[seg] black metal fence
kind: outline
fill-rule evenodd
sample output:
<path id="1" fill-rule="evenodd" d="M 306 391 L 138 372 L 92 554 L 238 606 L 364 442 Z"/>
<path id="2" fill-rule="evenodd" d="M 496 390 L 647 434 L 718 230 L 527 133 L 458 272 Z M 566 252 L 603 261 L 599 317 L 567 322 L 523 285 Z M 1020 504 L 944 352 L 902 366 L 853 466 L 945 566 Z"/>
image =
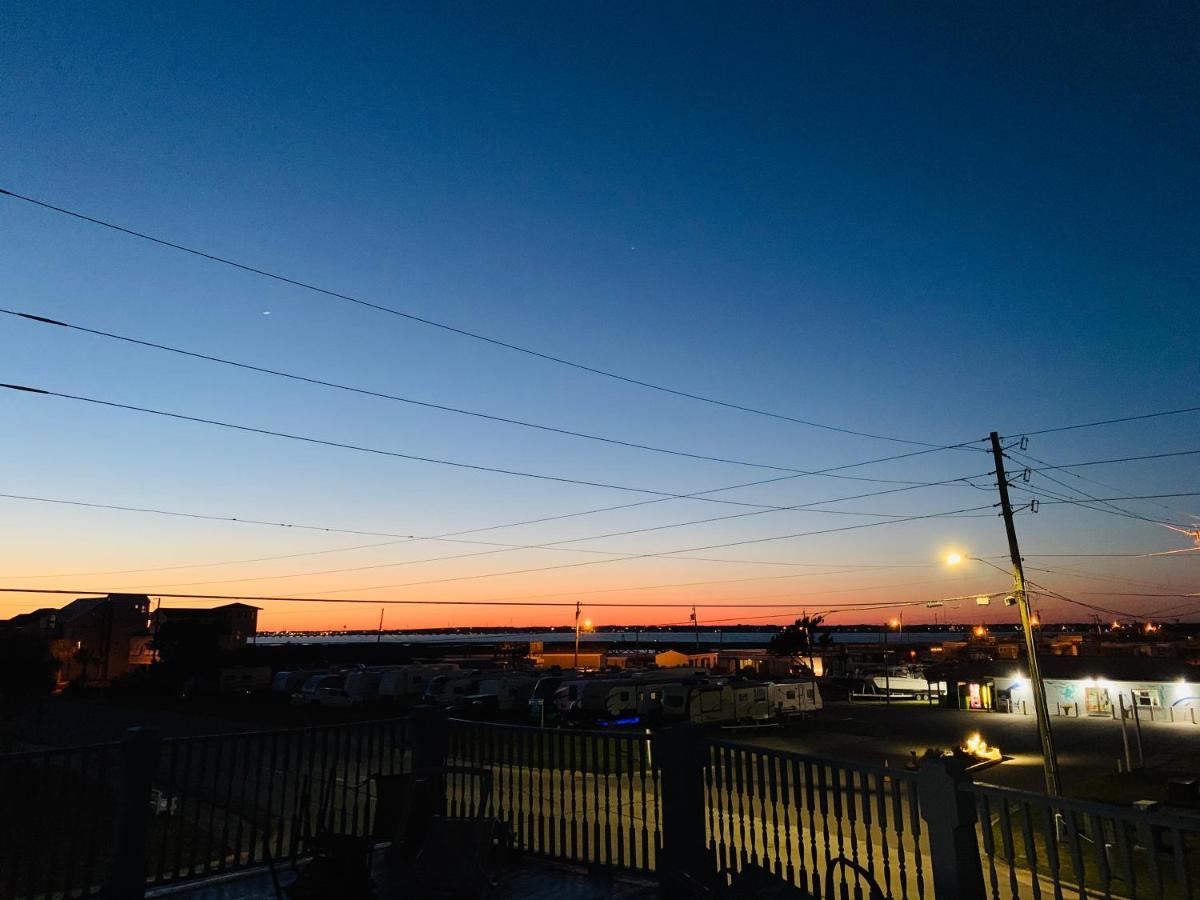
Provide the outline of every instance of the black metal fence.
<path id="1" fill-rule="evenodd" d="M 1200 819 L 1063 798 L 981 784 L 968 784 L 961 787 L 977 804 L 980 848 L 985 861 L 987 888 L 993 900 L 1051 897 L 1152 897 L 1158 900 L 1200 897 Z"/>
<path id="2" fill-rule="evenodd" d="M 87 897 L 98 894 L 111 867 L 114 851 L 114 829 L 120 785 L 120 743 L 113 743 L 61 750 L 0 756 L 0 898 Z"/>
<path id="3" fill-rule="evenodd" d="M 161 741 L 135 729 L 123 743 L 0 757 L 0 899 L 13 900 L 137 895 L 141 890 L 304 856 L 323 831 L 375 841 L 392 837 L 375 820 L 388 821 L 385 787 L 416 783 L 396 775 L 433 772 L 444 789 L 442 811 L 451 816 L 492 815 L 506 824 L 515 845 L 529 854 L 656 874 L 666 883 L 714 894 L 734 885 L 744 896 L 791 884 L 799 897 L 900 898 L 1152 897 L 1166 899 L 1200 896 L 1200 823 L 1179 816 L 1058 798 L 973 783 L 962 759 L 925 759 L 917 772 L 853 764 L 705 737 L 698 729 L 674 728 L 653 737 L 641 732 L 559 730 L 452 720 L 428 709 L 410 719 Z"/>
<path id="4" fill-rule="evenodd" d="M 372 832 L 378 777 L 404 772 L 409 763 L 407 720 L 387 720 L 340 725 L 165 740 L 146 740 L 0 757 L 0 897 L 13 900 L 96 897 L 117 878 L 126 877 L 129 859 L 137 864 L 134 877 L 152 887 L 297 857 L 308 839 L 323 829 L 363 836 Z M 130 795 L 147 804 L 149 809 L 127 809 Z M 127 825 L 131 820 L 143 824 L 143 834 Z"/>
<path id="5" fill-rule="evenodd" d="M 508 825 L 516 845 L 526 852 L 566 860 L 652 872 L 662 840 L 660 774 L 655 764 L 652 737 L 632 732 L 590 732 L 453 721 L 449 722 L 447 763 L 489 770 L 492 774 L 492 813 Z M 447 788 L 448 813 L 454 814 L 475 802 L 476 784 L 467 776 L 450 776 Z"/>
<path id="6" fill-rule="evenodd" d="M 709 742 L 705 779 L 708 839 L 718 869 L 728 884 L 766 873 L 795 886 L 812 896 L 868 896 L 872 886 L 888 897 L 921 898 L 931 895 L 926 873 L 929 848 L 920 813 L 916 773 L 814 758 L 794 753 L 723 742 Z"/>

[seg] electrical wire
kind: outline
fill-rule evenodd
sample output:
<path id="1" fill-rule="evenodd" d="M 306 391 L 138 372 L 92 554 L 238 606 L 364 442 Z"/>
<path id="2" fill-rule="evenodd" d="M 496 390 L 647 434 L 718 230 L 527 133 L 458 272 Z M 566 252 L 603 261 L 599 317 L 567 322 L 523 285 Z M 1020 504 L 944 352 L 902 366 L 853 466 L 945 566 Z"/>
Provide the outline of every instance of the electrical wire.
<path id="1" fill-rule="evenodd" d="M 705 502 L 756 508 L 778 508 L 771 505 L 650 489 L 612 483 L 525 471 L 425 456 L 278 431 L 145 407 L 20 385 L 0 383 L 2 388 L 37 396 L 47 396 L 116 409 L 135 412 L 249 433 L 280 438 L 325 447 L 469 470 L 538 480 L 652 495 L 667 499 L 699 499 Z M 780 478 L 802 477 L 813 473 L 808 471 Z"/>
<path id="2" fill-rule="evenodd" d="M 587 566 L 669 556 L 665 554 L 644 553 L 632 555 L 508 571 L 459 576 L 393 585 L 335 589 L 319 592 L 325 594 L 354 593 L 364 590 L 382 590 L 400 587 L 420 586 L 499 577 L 510 575 L 576 568 Z M 944 517 L 964 512 L 980 511 L 991 507 L 975 507 L 911 516 L 904 519 L 889 519 L 881 522 L 865 523 L 786 535 L 778 535 L 709 545 L 704 548 L 682 548 L 669 554 L 700 552 L 704 549 L 714 549 L 763 543 L 824 534 L 835 533 Z M 148 588 L 137 591 L 165 597 L 169 594 L 153 589 Z M 35 593 L 42 592 L 46 589 L 31 588 L 28 592 Z M 110 591 L 84 591 L 77 593 L 106 593 Z"/>
<path id="3" fill-rule="evenodd" d="M 1094 477 L 1070 470 L 1063 470 L 1063 473 L 1075 479 L 1120 492 L 1126 495 L 1123 499 L 1133 499 L 1151 501 L 1162 498 L 1149 495 L 1137 497 L 1131 496 L 1131 492 L 1109 482 L 1103 481 Z M 1026 451 L 1013 451 L 1014 455 L 1026 460 L 1030 460 L 1043 466 L 1052 465 L 1048 461 L 1041 459 Z M 1166 504 L 1149 502 L 1152 505 L 1173 512 L 1179 512 Z M 1042 475 L 1067 487 L 1065 483 L 1058 481 L 1051 476 Z M 1080 489 L 1072 487 L 1085 496 L 1089 496 Z"/>
<path id="4" fill-rule="evenodd" d="M 1128 496 L 1111 498 L 1099 498 L 1074 485 L 1069 484 L 1043 470 L 1038 471 L 1038 476 L 1048 480 L 1071 492 L 1121 514 L 1140 519 L 1149 523 L 1162 525 L 1178 531 L 1180 526 L 1149 517 L 1115 504 L 1112 500 L 1148 500 L 1172 497 L 1193 496 L 1200 496 L 1195 493 L 1185 493 L 1133 496 Z M 1016 456 L 1024 458 L 1048 467 L 1050 464 L 1027 453 L 1014 452 Z M 1065 472 L 1077 478 L 1081 477 L 1077 473 Z M 1070 502 L 1066 500 L 1049 502 Z"/>
<path id="5" fill-rule="evenodd" d="M 278 578 L 357 571 L 428 562 L 452 560 L 519 550 L 558 550 L 622 556 L 624 552 L 566 547 L 562 545 L 696 525 L 780 511 L 805 511 L 815 513 L 860 515 L 902 518 L 899 514 L 892 514 L 812 508 L 825 504 L 842 502 L 913 490 L 919 487 L 951 486 L 962 479 L 949 479 L 942 482 L 932 482 L 850 496 L 813 501 L 776 510 L 770 509 L 627 530 L 539 544 L 515 544 L 464 539 L 460 537 L 392 535 L 403 539 L 342 549 L 313 551 L 247 560 L 212 562 L 191 566 L 170 566 L 153 569 L 126 569 L 113 571 L 29 576 L 13 576 L 25 578 L 69 577 L 108 574 L 132 574 L 155 571 L 166 571 L 278 559 L 286 559 L 402 544 L 417 541 L 433 541 L 484 545 L 503 549 L 360 567 L 209 582 L 189 582 L 179 586 L 247 581 L 270 580 Z M 791 563 L 753 560 L 735 560 L 681 556 L 669 558 L 735 564 L 746 563 L 772 565 L 787 565 Z M 47 501 L 43 498 L 30 498 L 17 495 L 0 494 L 0 498 L 41 500 L 45 502 L 72 502 L 68 501 Z M 247 520 L 230 517 L 216 517 L 218 521 L 245 522 L 262 520 Z M 112 507 L 125 510 L 136 509 L 129 507 Z M 173 515 L 193 515 L 181 513 L 167 513 Z"/>
<path id="6" fill-rule="evenodd" d="M 0 194 L 50 211 L 213 262 L 375 311 L 556 364 L 650 390 L 737 411 L 789 422 L 827 431 L 915 446 L 930 447 L 941 446 L 932 443 L 846 428 L 735 403 L 635 378 L 578 362 L 378 303 L 207 252 L 9 190 L 0 187 Z"/>
<path id="7" fill-rule="evenodd" d="M 900 519 L 890 519 L 880 522 L 862 523 L 834 528 L 755 538 L 681 549 L 673 552 L 688 553 L 739 546 L 745 546 L 804 537 L 849 531 L 944 517 L 969 512 L 975 512 L 992 508 L 988 505 L 912 516 Z M 575 568 L 658 557 L 669 554 L 641 554 L 597 560 L 593 560 L 522 569 L 397 584 L 327 590 L 320 593 L 328 594 L 357 592 L 364 590 L 380 590 L 446 583 Z"/>
<path id="8" fill-rule="evenodd" d="M 1024 430 L 1017 432 L 1028 437 L 1123 423 L 1200 412 L 1200 406 L 1190 407 L 1128 416 L 1035 430 Z"/>
<path id="9" fill-rule="evenodd" d="M 170 586 L 194 586 L 340 574 L 435 562 L 449 561 L 508 553 L 517 551 L 540 550 L 589 553 L 622 557 L 628 557 L 628 551 L 617 552 L 565 546 L 583 542 L 635 535 L 744 518 L 782 511 L 794 511 L 859 515 L 904 519 L 909 517 L 901 514 L 884 514 L 811 508 L 824 503 L 843 502 L 881 495 L 913 490 L 914 486 L 874 492 L 849 497 L 798 504 L 783 510 L 769 509 L 645 527 L 529 545 L 502 544 L 495 549 L 421 559 L 354 567 L 210 581 L 180 583 Z M 650 558 L 685 559 L 701 559 L 690 556 L 643 554 Z M 704 558 L 706 562 L 740 563 L 742 560 L 715 560 Z M 949 486 L 960 479 L 954 479 L 940 484 L 932 483 L 926 486 Z M 961 517 L 975 517 L 978 513 L 964 513 Z M 465 541 L 468 543 L 491 543 L 485 542 Z"/>
<path id="10" fill-rule="evenodd" d="M 3 314 L 131 344 L 262 374 L 404 404 L 598 442 L 676 457 L 784 472 L 812 474 L 805 470 L 792 467 L 756 462 L 662 447 L 502 416 L 330 381 L 180 348 L 74 324 L 38 315 L 1 308 Z M 835 476 L 862 480 L 853 476 Z"/>

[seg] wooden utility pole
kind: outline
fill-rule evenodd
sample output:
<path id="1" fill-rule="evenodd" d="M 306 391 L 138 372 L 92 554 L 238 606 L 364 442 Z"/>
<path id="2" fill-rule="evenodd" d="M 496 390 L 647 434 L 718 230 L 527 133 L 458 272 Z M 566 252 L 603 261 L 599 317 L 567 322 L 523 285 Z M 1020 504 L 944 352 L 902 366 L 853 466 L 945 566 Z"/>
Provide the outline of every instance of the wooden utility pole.
<path id="1" fill-rule="evenodd" d="M 1002 511 L 1008 540 L 1014 579 L 1014 595 L 1019 612 L 1026 648 L 1028 672 L 1033 695 L 1042 753 L 1047 792 L 1054 797 L 1061 794 L 1057 755 L 1055 750 L 1043 683 L 1038 662 L 1036 641 L 1032 629 L 1030 605 L 1025 587 L 1023 568 L 1013 517 L 1004 462 L 1004 456 L 998 433 L 992 432 L 990 436 Z"/>

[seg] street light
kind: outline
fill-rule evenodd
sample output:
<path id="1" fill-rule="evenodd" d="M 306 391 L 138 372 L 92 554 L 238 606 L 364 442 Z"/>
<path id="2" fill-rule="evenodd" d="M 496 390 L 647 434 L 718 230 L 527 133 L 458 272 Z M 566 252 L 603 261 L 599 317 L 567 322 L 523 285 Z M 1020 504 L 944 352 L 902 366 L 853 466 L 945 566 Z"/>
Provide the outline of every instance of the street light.
<path id="1" fill-rule="evenodd" d="M 988 560 L 954 552 L 947 555 L 946 562 L 950 565 L 955 565 L 965 560 L 980 562 L 1012 576 L 1014 585 L 1012 599 L 1018 607 L 1026 649 L 1030 685 L 1032 689 L 1048 793 L 1056 796 L 1060 791 L 1057 754 L 1054 746 L 1045 692 L 1037 656 L 1037 648 L 1033 627 L 1036 622 L 1032 614 L 1025 586 L 1020 556 L 1015 544 L 1015 535 L 1010 528 L 1010 545 L 1013 549 L 1013 565 L 1011 573 Z"/>

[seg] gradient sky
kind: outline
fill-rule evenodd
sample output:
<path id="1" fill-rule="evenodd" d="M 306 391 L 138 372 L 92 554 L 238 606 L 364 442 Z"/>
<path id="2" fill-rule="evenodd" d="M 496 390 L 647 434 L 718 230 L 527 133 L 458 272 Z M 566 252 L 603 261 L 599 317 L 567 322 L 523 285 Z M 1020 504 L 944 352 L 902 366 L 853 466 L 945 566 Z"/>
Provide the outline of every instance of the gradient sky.
<path id="1" fill-rule="evenodd" d="M 1200 267 L 1198 14 L 1188 5 L 734 4 L 56 4 L 13 1 L 0 10 L 0 187 L 466 329 L 656 383 L 847 428 L 944 443 L 1197 405 Z M 701 620 L 775 621 L 800 608 L 923 600 L 1006 588 L 1005 576 L 977 563 L 949 571 L 938 561 L 948 548 L 990 557 L 1006 551 L 1002 523 L 989 512 L 697 552 L 506 575 L 498 573 L 601 559 L 595 554 L 523 549 L 458 560 L 422 560 L 494 548 L 439 541 L 400 543 L 347 535 L 0 500 L 1 586 L 445 600 L 516 599 L 704 603 Z M 727 410 L 584 373 L 250 275 L 0 197 L 0 271 L 5 307 L 351 385 L 642 443 L 793 468 L 835 467 L 912 448 Z M 408 535 L 440 534 L 644 500 L 649 496 L 382 458 L 8 391 L 0 393 L 4 493 Z M 302 385 L 0 316 L 0 381 L 463 462 L 686 493 L 772 476 L 768 470 L 654 454 Z M 1049 503 L 1017 523 L 1039 582 L 1088 603 L 1143 614 L 1181 601 L 1132 595 L 1200 591 L 1200 553 L 1142 559 L 1035 558 L 1035 554 L 1163 551 L 1193 546 L 1189 536 L 1140 520 Z M 995 493 L 959 483 L 829 506 L 859 515 L 781 512 L 575 544 L 626 555 L 659 553 L 944 511 L 995 503 Z M 1029 453 L 1059 464 L 1200 447 L 1200 415 L 1033 437 Z M 747 511 L 747 507 L 678 500 L 466 537 L 532 545 Z M 1055 475 L 1097 496 L 1200 491 L 1195 456 L 1079 469 L 1106 485 Z M 570 623 L 569 608 L 392 607 L 388 626 Z M 970 476 L 987 489 L 990 456 L 958 449 L 848 471 L 873 478 L 931 480 Z M 263 628 L 375 626 L 380 607 L 264 603 Z M 719 496 L 785 506 L 889 487 L 813 476 Z M 1199 497 L 1122 504 L 1142 515 L 1189 526 L 1200 512 Z M 684 622 L 686 610 L 593 608 L 596 622 Z M 954 621 L 1012 621 L 1011 608 L 944 607 Z M 22 593 L 1 598 L 0 616 L 49 603 Z M 1086 610 L 1039 600 L 1045 618 L 1087 618 Z M 845 612 L 832 621 L 874 620 L 887 611 Z"/>

